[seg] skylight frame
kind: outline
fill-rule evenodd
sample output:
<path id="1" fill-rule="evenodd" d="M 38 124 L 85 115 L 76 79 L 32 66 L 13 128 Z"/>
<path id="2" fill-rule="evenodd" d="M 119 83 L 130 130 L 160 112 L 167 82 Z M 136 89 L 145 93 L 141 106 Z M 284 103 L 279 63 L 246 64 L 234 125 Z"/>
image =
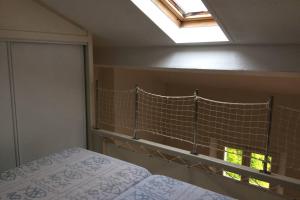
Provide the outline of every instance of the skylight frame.
<path id="1" fill-rule="evenodd" d="M 185 13 L 177 3 L 173 0 L 151 0 L 167 15 L 180 27 L 184 27 L 203 26 L 213 26 L 217 25 L 217 24 L 212 15 L 207 11 L 193 12 Z"/>
<path id="2" fill-rule="evenodd" d="M 185 26 L 180 26 L 180 21 L 172 15 L 169 15 L 165 12 L 171 12 L 165 8 L 166 7 L 157 5 L 162 3 L 157 0 L 130 0 L 138 8 L 155 24 L 168 36 L 177 44 L 185 44 L 200 43 L 204 44 L 215 43 L 222 43 L 224 44 L 230 41 L 228 38 L 220 27 L 217 23 L 206 25 L 203 21 L 204 25 L 198 26 L 191 26 L 193 27 Z M 192 23 L 192 21 L 188 23 Z"/>

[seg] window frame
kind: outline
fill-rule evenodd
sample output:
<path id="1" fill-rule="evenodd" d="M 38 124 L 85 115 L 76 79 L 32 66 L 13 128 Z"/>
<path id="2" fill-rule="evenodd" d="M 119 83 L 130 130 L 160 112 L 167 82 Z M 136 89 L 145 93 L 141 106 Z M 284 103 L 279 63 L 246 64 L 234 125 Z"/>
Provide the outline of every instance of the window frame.
<path id="1" fill-rule="evenodd" d="M 215 26 L 218 24 L 217 23 L 209 12 L 197 12 L 189 13 L 185 14 L 183 10 L 172 0 L 152 0 L 168 17 L 180 27 L 186 27 L 207 26 Z"/>
<path id="2" fill-rule="evenodd" d="M 264 161 L 266 157 L 266 155 L 258 153 L 256 153 L 252 152 L 250 155 L 250 160 L 249 167 L 253 169 L 260 170 L 258 171 L 263 171 L 264 165 L 263 159 Z M 252 185 L 260 187 L 267 189 L 270 189 L 270 183 L 266 181 L 264 181 L 257 179 L 253 178 L 249 178 L 248 182 L 251 186 Z M 268 159 L 267 168 L 267 172 L 271 172 L 271 167 L 272 157 L 270 156 L 268 156 L 267 161 Z M 256 168 L 254 163 L 257 162 L 255 161 L 261 162 L 261 166 L 260 169 Z M 262 157 L 262 159 L 257 158 L 259 157 Z M 265 183 L 268 186 L 264 186 Z"/>
<path id="3" fill-rule="evenodd" d="M 256 156 L 262 156 L 265 158 L 266 155 L 261 154 L 257 153 L 254 152 L 250 153 L 249 163 L 245 161 L 246 161 L 243 155 L 243 150 L 238 148 L 226 147 L 224 147 L 223 160 L 230 163 L 236 164 L 236 163 L 228 161 L 227 158 L 228 158 L 228 154 L 232 154 L 234 153 L 230 152 L 232 150 L 237 151 L 241 151 L 241 154 L 236 154 L 237 156 L 241 156 L 241 163 L 237 164 L 239 165 L 243 165 L 244 161 L 245 163 L 247 163 L 247 167 L 249 165 L 250 168 L 262 171 L 261 169 L 258 169 L 253 166 L 252 165 L 252 160 L 258 160 L 262 162 L 260 159 L 256 158 Z M 271 183 L 266 181 L 264 181 L 249 177 L 248 180 L 248 184 L 254 186 L 263 188 L 269 190 L 271 185 Z M 224 170 L 222 174 L 223 176 L 231 179 L 236 181 L 240 181 L 243 180 L 243 176 L 241 174 L 237 174 L 232 172 L 229 172 Z M 270 156 L 268 156 L 268 165 L 267 169 L 270 173 L 272 164 L 271 165 L 272 157 Z M 264 186 L 259 184 L 260 183 L 269 185 L 266 187 Z M 230 178 L 230 174 L 232 174 L 235 176 L 231 177 Z M 235 177 L 239 176 L 239 178 L 238 179 Z"/>
<path id="4" fill-rule="evenodd" d="M 243 150 L 235 148 L 227 147 L 224 148 L 223 160 L 227 162 L 239 165 L 243 165 Z M 224 170 L 223 169 L 223 173 L 222 173 L 224 177 L 227 177 L 237 181 L 241 181 L 242 180 L 242 176 L 243 175 L 232 172 Z M 237 162 L 233 162 L 227 161 L 230 159 L 228 158 L 234 155 L 238 157 L 241 156 L 241 157 Z M 231 151 L 236 151 L 241 153 L 234 153 Z M 239 161 L 240 159 L 240 163 Z"/>

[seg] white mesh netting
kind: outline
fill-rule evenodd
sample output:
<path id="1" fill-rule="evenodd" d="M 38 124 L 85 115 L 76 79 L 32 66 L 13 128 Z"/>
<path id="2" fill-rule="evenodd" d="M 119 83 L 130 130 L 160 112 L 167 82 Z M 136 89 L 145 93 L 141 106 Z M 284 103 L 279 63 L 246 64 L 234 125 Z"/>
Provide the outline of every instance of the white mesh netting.
<path id="1" fill-rule="evenodd" d="M 300 136 L 299 132 L 300 126 L 300 111 L 285 106 L 275 105 L 273 109 L 273 118 L 272 123 L 269 119 L 270 109 L 270 101 L 259 103 L 241 103 L 221 102 L 203 98 L 199 96 L 165 96 L 153 94 L 140 89 L 119 91 L 97 88 L 97 128 L 106 129 L 128 134 L 133 136 L 135 131 L 137 138 L 143 137 L 139 133 L 144 133 L 172 139 L 190 144 L 198 147 L 198 153 L 209 154 L 209 153 L 201 152 L 201 148 L 213 149 L 224 152 L 226 147 L 241 149 L 244 157 L 250 157 L 252 152 L 272 156 L 272 172 L 286 173 L 280 166 L 284 163 L 285 167 L 300 171 Z M 299 178 L 299 172 L 290 175 Z M 272 124 L 270 135 L 268 130 L 270 122 Z"/>
<path id="2" fill-rule="evenodd" d="M 197 135 L 197 139 L 196 141 L 198 145 L 214 147 L 221 151 L 226 147 L 234 148 L 243 150 L 245 156 L 249 153 L 254 152 L 263 154 L 267 154 L 268 133 L 269 121 L 269 102 L 261 103 L 239 103 L 223 102 L 197 97 L 198 106 Z"/>

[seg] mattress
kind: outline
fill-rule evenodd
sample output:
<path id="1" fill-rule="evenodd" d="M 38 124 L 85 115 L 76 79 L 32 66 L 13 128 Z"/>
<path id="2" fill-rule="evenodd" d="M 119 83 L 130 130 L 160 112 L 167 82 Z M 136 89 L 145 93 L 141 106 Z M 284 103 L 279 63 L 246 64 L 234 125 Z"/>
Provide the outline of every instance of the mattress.
<path id="1" fill-rule="evenodd" d="M 0 200 L 34 200 L 32 199 L 46 200 L 110 200 L 114 199 L 119 200 L 211 200 L 222 200 L 230 198 L 165 176 L 151 175 L 149 171 L 141 167 L 107 156 L 79 148 L 71 148 L 22 165 L 20 167 L 6 171 L 0 173 Z"/>
<path id="2" fill-rule="evenodd" d="M 64 199 L 68 200 L 97 199 L 110 200 L 115 198 L 125 191 L 150 175 L 149 171 L 141 167 L 116 159 L 100 154 L 79 148 L 74 148 L 50 155 L 38 160 L 24 164 L 17 168 L 0 173 L 0 200 L 19 200 L 48 199 L 59 200 Z"/>
<path id="3" fill-rule="evenodd" d="M 114 200 L 231 200 L 232 198 L 195 186 L 172 178 L 164 176 L 157 175 L 153 175 L 148 177 L 119 196 Z"/>

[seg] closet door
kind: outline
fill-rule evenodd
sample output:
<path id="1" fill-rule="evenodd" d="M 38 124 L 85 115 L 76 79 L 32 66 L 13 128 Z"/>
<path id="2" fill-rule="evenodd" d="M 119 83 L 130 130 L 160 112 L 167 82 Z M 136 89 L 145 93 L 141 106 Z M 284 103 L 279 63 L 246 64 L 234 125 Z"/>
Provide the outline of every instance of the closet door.
<path id="1" fill-rule="evenodd" d="M 10 87 L 9 78 L 9 70 L 8 61 L 7 48 L 5 43 L 0 43 L 0 171 L 2 171 L 16 166 L 15 154 L 14 147 L 14 136 L 13 131 L 12 112 Z"/>
<path id="2" fill-rule="evenodd" d="M 14 43 L 12 49 L 15 89 L 18 130 L 19 142 L 20 162 L 23 163 L 69 147 L 85 147 L 86 134 L 85 127 L 85 102 L 84 79 L 84 60 L 83 47 L 78 45 L 37 44 L 21 43 Z"/>

